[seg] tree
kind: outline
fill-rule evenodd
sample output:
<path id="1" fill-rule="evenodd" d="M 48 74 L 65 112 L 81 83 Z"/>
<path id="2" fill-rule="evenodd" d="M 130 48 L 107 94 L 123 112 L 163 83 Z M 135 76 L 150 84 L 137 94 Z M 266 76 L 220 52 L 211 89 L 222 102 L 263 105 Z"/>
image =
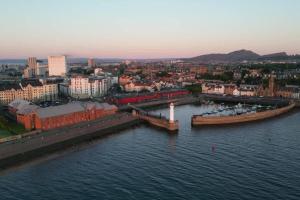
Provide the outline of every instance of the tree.
<path id="1" fill-rule="evenodd" d="M 193 93 L 201 93 L 202 92 L 202 88 L 201 84 L 196 84 L 192 85 L 189 85 L 185 86 L 185 90 L 186 89 Z"/>

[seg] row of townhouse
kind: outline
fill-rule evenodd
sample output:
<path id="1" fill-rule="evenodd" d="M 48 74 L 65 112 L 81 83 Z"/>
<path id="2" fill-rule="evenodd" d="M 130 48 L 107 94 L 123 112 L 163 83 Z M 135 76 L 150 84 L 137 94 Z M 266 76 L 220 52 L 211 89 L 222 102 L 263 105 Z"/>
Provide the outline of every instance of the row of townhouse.
<path id="1" fill-rule="evenodd" d="M 156 87 L 155 84 L 151 83 L 145 83 L 135 82 L 131 82 L 124 85 L 124 91 L 127 92 L 137 92 L 146 91 L 144 90 L 151 92 L 153 92 L 155 87 Z"/>
<path id="2" fill-rule="evenodd" d="M 211 83 L 203 83 L 202 86 L 202 93 L 211 94 L 227 95 L 242 96 L 256 96 L 259 88 L 257 85 L 240 85 L 240 87 L 237 87 L 237 85 L 233 84 L 212 83 Z"/>
<path id="3" fill-rule="evenodd" d="M 16 99 L 21 99 L 33 102 L 49 100 L 53 100 L 57 99 L 58 95 L 58 84 L 54 83 L 44 83 L 44 84 L 37 79 L 23 79 L 20 83 L 8 84 L 4 84 L 0 86 L 0 103 L 6 105 L 15 100 Z"/>
<path id="4" fill-rule="evenodd" d="M 291 98 L 296 99 L 300 99 L 300 87 L 295 85 L 286 85 L 285 87 L 281 87 L 277 89 L 276 90 L 275 95 L 278 97 Z"/>

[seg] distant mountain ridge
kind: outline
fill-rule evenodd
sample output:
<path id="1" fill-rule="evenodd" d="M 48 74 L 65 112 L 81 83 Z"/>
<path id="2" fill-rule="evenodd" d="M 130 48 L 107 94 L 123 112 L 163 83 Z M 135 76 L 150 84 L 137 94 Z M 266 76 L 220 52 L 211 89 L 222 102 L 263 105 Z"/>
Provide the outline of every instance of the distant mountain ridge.
<path id="1" fill-rule="evenodd" d="M 234 51 L 227 54 L 208 54 L 190 58 L 186 58 L 182 60 L 194 62 L 213 63 L 230 63 L 248 61 L 267 61 L 271 60 L 272 61 L 291 60 L 295 59 L 300 60 L 300 55 L 295 55 L 291 56 L 284 52 L 277 53 L 265 55 L 260 55 L 252 51 L 243 49 L 242 50 Z"/>

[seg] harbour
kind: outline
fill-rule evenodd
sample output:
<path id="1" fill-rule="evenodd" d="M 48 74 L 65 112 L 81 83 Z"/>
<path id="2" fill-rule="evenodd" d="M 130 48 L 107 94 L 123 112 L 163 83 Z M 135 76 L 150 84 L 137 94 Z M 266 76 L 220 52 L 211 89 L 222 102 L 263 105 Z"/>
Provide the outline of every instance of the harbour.
<path id="1" fill-rule="evenodd" d="M 300 200 L 300 132 L 299 128 L 300 114 L 300 28 L 296 25 L 300 18 L 300 1 L 287 0 L 274 3 L 263 1 L 211 1 L 207 0 L 173 1 L 120 0 L 110 1 L 72 1 L 63 0 L 0 1 L 2 12 L 0 20 L 2 27 L 0 45 L 0 200 L 198 200 Z"/>
<path id="2" fill-rule="evenodd" d="M 243 113 L 243 111 L 239 111 L 241 112 L 233 115 L 215 116 L 213 116 L 193 115 L 191 119 L 191 122 L 193 126 L 198 125 L 215 125 L 232 124 L 248 122 L 250 122 L 267 119 L 281 115 L 290 111 L 295 107 L 295 103 L 291 103 L 291 104 L 285 107 L 273 109 L 274 110 L 268 110 L 259 112 L 251 111 L 251 113 Z"/>
<path id="3" fill-rule="evenodd" d="M 125 128 L 129 128 L 133 125 L 140 125 L 144 123 L 148 123 L 152 126 L 160 128 L 168 134 L 178 133 L 180 129 L 180 122 L 173 117 L 176 115 L 174 107 L 185 105 L 194 104 L 204 105 L 208 102 L 203 97 L 194 97 L 190 96 L 189 98 L 168 99 L 159 101 L 149 102 L 134 105 L 128 104 L 126 110 L 130 112 L 121 111 L 117 114 L 104 117 L 95 120 L 83 122 L 73 125 L 46 131 L 35 131 L 14 137 L 10 137 L 0 140 L 0 159 L 1 161 L 0 168 L 3 169 L 25 162 L 56 151 L 69 146 L 73 146 L 83 142 L 97 138 L 110 133 L 113 133 Z M 205 125 L 219 125 L 239 123 L 249 122 L 271 118 L 290 111 L 295 107 L 295 103 L 282 108 L 276 109 L 271 106 L 285 105 L 287 101 L 276 99 L 261 99 L 261 104 L 270 103 L 265 107 L 270 110 L 256 113 L 257 107 L 264 107 L 254 105 L 250 108 L 256 108 L 249 114 L 241 113 L 232 117 L 231 113 L 227 116 L 206 116 L 204 115 L 221 113 L 226 110 L 230 110 L 232 107 L 225 107 L 223 102 L 215 111 L 214 109 L 201 115 L 194 114 L 191 118 L 190 122 L 192 126 Z M 142 108 L 153 107 L 153 103 L 159 105 L 168 107 L 169 113 L 164 115 L 142 109 Z M 242 98 L 238 102 L 251 102 L 251 98 Z M 218 96 L 211 96 L 209 100 L 214 100 L 218 103 Z M 230 101 L 233 97 L 226 97 L 228 102 L 235 103 L 237 99 Z M 243 105 L 240 103 L 236 106 Z"/>
<path id="4" fill-rule="evenodd" d="M 23 167 L 14 171 L 2 175 L 0 180 L 2 197 L 7 199 L 12 192 L 19 198 L 39 199 L 60 198 L 66 199 L 75 196 L 82 199 L 91 199 L 93 195 L 105 198 L 108 194 L 110 199 L 130 199 L 134 198 L 157 199 L 168 193 L 161 199 L 183 198 L 196 199 L 200 196 L 207 200 L 213 197 L 217 199 L 249 199 L 256 197 L 267 199 L 298 199 L 300 190 L 298 182 L 299 156 L 299 129 L 297 123 L 300 118 L 299 112 L 291 112 L 283 116 L 253 123 L 230 125 L 223 127 L 190 127 L 190 120 L 192 115 L 201 112 L 208 112 L 214 109 L 214 105 L 183 105 L 175 108 L 175 119 L 179 121 L 180 128 L 177 134 L 168 134 L 163 130 L 144 125 L 135 126 L 126 130 L 122 129 L 115 134 L 97 140 L 81 149 L 76 148 L 54 158 L 49 158 L 36 164 Z M 162 108 L 152 112 L 168 116 L 169 108 Z M 70 189 L 70 186 L 79 190 Z M 37 189 L 40 193 L 34 193 Z"/>
<path id="5" fill-rule="evenodd" d="M 139 120 L 133 117 L 129 114 L 123 113 L 90 122 L 81 123 L 73 126 L 69 126 L 64 128 L 56 129 L 39 133 L 28 137 L 20 138 L 6 142 L 0 143 L 0 169 L 5 169 L 12 166 L 24 163 L 38 157 L 54 152 L 63 148 L 67 148 L 81 143 L 87 141 L 103 136 L 110 133 L 116 132 L 120 130 L 125 129 L 131 126 L 139 124 Z"/>

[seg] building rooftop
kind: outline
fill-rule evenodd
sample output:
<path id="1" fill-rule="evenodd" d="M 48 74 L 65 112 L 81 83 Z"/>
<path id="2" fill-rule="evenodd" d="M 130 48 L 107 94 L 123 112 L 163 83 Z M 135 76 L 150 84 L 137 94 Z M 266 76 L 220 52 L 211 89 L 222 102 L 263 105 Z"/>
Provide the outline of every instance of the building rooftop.
<path id="1" fill-rule="evenodd" d="M 36 113 L 39 117 L 40 118 L 47 118 L 51 117 L 64 115 L 77 112 L 81 112 L 85 110 L 83 106 L 78 102 L 74 102 L 63 105 L 46 107 L 47 108 L 41 108 L 37 109 Z"/>
<path id="2" fill-rule="evenodd" d="M 22 107 L 26 105 L 30 105 L 30 102 L 22 99 L 17 99 L 13 100 L 11 103 L 10 102 L 8 106 L 17 110 L 21 109 Z"/>
<path id="3" fill-rule="evenodd" d="M 25 105 L 21 107 L 17 112 L 17 114 L 23 115 L 27 115 L 35 111 L 40 107 L 36 105 Z"/>
<path id="4" fill-rule="evenodd" d="M 19 84 L 15 83 L 10 83 L 6 84 L 0 84 L 0 91 L 13 90 L 11 89 L 17 90 L 21 89 L 21 86 Z"/>
<path id="5" fill-rule="evenodd" d="M 91 109 L 95 107 L 97 109 L 105 109 L 103 110 L 117 109 L 117 107 L 113 105 L 110 105 L 106 103 L 90 102 L 83 102 L 75 101 L 77 102 L 73 102 L 63 105 L 56 106 L 52 106 L 45 108 L 40 108 L 36 110 L 36 114 L 40 117 L 38 118 L 46 118 L 58 116 L 65 115 L 78 112 L 83 112 L 83 111 Z"/>
<path id="6" fill-rule="evenodd" d="M 23 79 L 21 82 L 22 87 L 27 87 L 29 85 L 34 86 L 32 87 L 43 86 L 43 84 L 37 79 Z"/>

